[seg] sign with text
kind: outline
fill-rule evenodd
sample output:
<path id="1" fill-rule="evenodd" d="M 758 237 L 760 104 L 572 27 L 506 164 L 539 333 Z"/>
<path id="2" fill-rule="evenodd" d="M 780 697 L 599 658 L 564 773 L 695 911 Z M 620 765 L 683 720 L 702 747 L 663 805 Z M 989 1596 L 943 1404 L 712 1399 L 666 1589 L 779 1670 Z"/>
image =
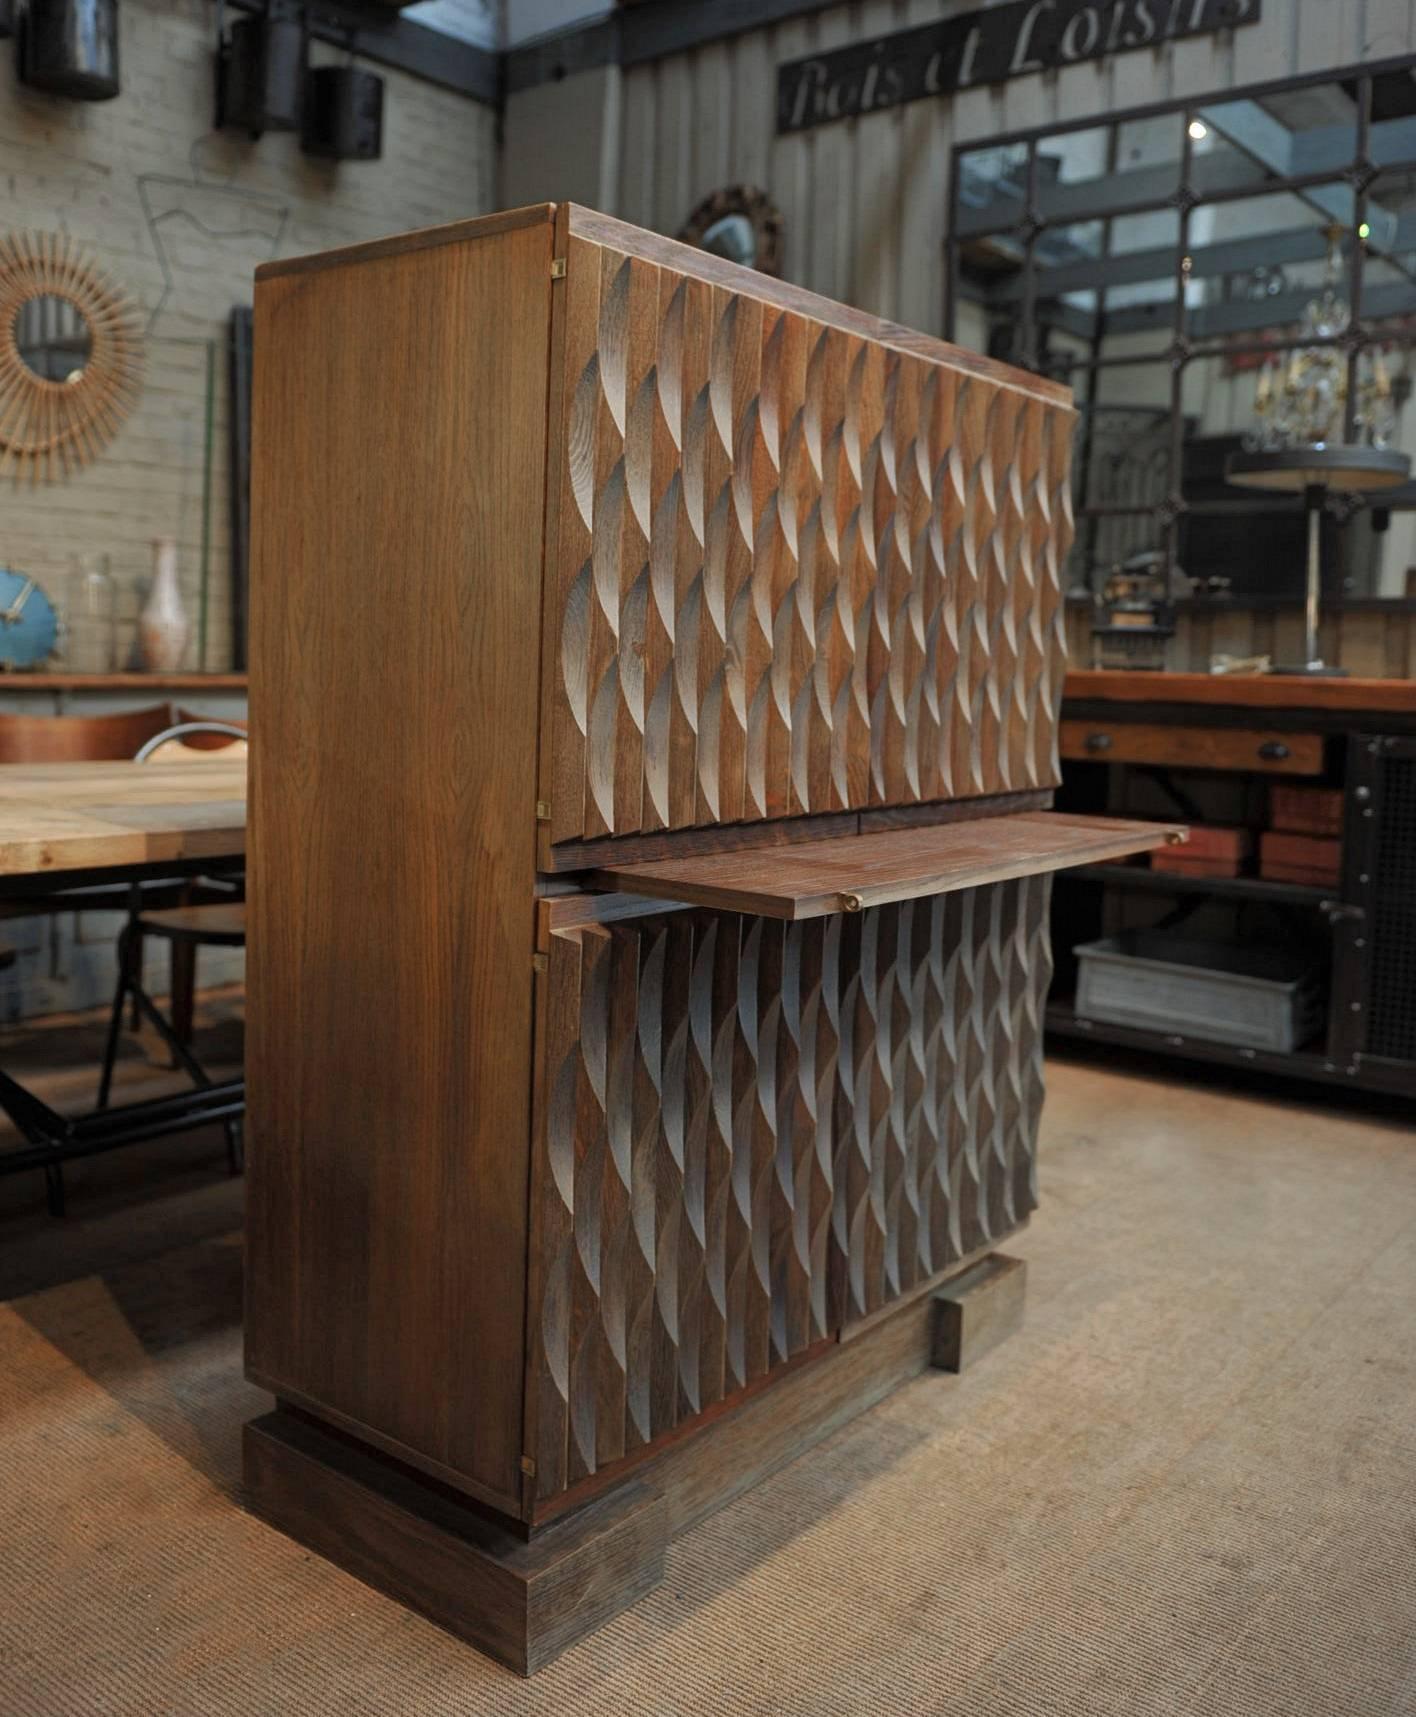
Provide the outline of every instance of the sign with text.
<path id="1" fill-rule="evenodd" d="M 1260 19 L 1262 0 L 1018 0 L 796 61 L 778 67 L 778 133 L 789 133 L 931 97 L 1131 51 L 1162 46 L 1167 42 L 1255 23 Z"/>

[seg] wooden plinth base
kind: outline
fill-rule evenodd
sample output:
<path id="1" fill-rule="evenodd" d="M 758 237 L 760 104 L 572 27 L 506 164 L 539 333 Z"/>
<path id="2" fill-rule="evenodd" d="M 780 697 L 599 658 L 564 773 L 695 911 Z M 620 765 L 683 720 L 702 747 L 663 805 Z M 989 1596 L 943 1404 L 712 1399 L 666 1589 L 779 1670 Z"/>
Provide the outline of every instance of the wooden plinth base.
<path id="1" fill-rule="evenodd" d="M 923 1295 L 649 1458 L 602 1495 L 533 1530 L 529 1539 L 487 1517 L 449 1489 L 285 1406 L 245 1426 L 246 1499 L 254 1512 L 284 1532 L 525 1675 L 535 1671 L 660 1584 L 666 1543 L 931 1365 L 958 1371 L 1021 1324 L 1025 1270 L 1020 1261 L 992 1253 L 931 1295 Z"/>
<path id="2" fill-rule="evenodd" d="M 957 1373 L 978 1360 L 1022 1326 L 1025 1304 L 1026 1270 L 1025 1261 L 994 1252 L 939 1290 L 934 1299 L 935 1319 L 933 1333 L 932 1363 L 938 1368 Z"/>
<path id="3" fill-rule="evenodd" d="M 636 1480 L 527 1541 L 456 1499 L 448 1491 L 286 1410 L 279 1409 L 245 1426 L 244 1475 L 248 1506 L 262 1518 L 362 1579 L 402 1601 L 522 1674 L 529 1675 L 652 1589 L 662 1578 L 667 1537 L 662 1496 Z"/>

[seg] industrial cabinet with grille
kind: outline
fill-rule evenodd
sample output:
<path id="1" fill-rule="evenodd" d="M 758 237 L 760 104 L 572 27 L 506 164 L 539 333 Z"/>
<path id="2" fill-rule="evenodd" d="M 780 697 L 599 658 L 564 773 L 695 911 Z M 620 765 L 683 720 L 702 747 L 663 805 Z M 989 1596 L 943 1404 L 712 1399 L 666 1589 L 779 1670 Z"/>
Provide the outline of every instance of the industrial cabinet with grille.
<path id="1" fill-rule="evenodd" d="M 1353 1064 L 1363 1078 L 1416 1095 L 1416 736 L 1357 734 L 1349 745 L 1346 856 L 1343 893 L 1357 908 L 1356 926 L 1364 933 L 1354 938 L 1348 954 L 1350 1006 L 1358 1018 L 1352 1034 Z"/>
<path id="2" fill-rule="evenodd" d="M 1063 656 L 1059 570 L 1070 540 L 1067 391 L 577 207 L 544 206 L 263 268 L 256 294 L 253 521 L 248 1371 L 279 1403 L 247 1432 L 247 1493 L 267 1518 L 522 1669 L 531 1669 L 655 1582 L 668 1539 L 930 1362 L 930 1296 L 1024 1223 L 1034 1206 L 1050 872 L 1153 847 L 1179 830 L 1053 813 Z"/>

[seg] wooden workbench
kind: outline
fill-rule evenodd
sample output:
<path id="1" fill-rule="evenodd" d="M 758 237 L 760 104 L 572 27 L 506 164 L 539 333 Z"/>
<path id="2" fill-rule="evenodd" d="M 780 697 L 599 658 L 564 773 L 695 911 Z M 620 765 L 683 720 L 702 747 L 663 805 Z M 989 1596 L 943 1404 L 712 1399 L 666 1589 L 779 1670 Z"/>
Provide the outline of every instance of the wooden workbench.
<path id="1" fill-rule="evenodd" d="M 1100 1042 L 1205 1062 L 1388 1092 L 1416 1093 L 1416 847 L 1416 680 L 1286 675 L 1231 676 L 1092 670 L 1067 674 L 1058 739 L 1065 777 L 1058 803 L 1071 812 L 1175 815 L 1190 820 L 1267 825 L 1269 783 L 1305 781 L 1344 789 L 1342 877 L 1335 887 L 1244 874 L 1230 878 L 1167 874 L 1145 867 L 1089 866 L 1071 872 L 1059 888 L 1053 925 L 1057 978 L 1046 1014 L 1050 1038 Z M 1161 913 L 1226 907 L 1235 937 L 1312 938 L 1328 980 L 1329 1004 L 1324 1028 L 1310 1043 L 1287 1055 L 1078 1017 L 1071 1001 L 1075 945 L 1148 915 L 1145 901 Z"/>
<path id="2" fill-rule="evenodd" d="M 1297 711 L 1324 715 L 1362 713 L 1416 717 L 1416 680 L 1290 675 L 1223 675 L 1105 670 L 1071 670 L 1064 679 L 1064 715 L 1077 703 L 1172 706 L 1211 710 Z"/>

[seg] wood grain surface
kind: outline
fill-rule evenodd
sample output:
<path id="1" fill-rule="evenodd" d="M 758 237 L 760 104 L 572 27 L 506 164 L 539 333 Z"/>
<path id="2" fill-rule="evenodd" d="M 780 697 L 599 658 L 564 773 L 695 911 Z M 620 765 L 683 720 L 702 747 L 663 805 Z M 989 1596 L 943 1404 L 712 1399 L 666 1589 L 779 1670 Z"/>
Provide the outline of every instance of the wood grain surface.
<path id="1" fill-rule="evenodd" d="M 1416 713 L 1416 680 L 1327 677 L 1292 675 L 1217 675 L 1194 673 L 1163 673 L 1073 669 L 1065 677 L 1065 697 L 1070 700 L 1095 700 L 1129 704 L 1191 704 L 1210 707 L 1367 712 Z"/>
<path id="2" fill-rule="evenodd" d="M 1072 536 L 1068 477 L 1072 415 L 1066 391 L 573 206 L 563 217 L 566 275 L 556 288 L 544 675 L 549 709 L 539 774 L 552 843 L 1050 787 L 1056 783 L 1055 723 L 1065 658 L 1058 570 Z"/>
<path id="3" fill-rule="evenodd" d="M 128 761 L 88 763 L 68 762 L 0 766 L 0 875 L 9 876 L 156 864 L 161 862 L 240 857 L 246 845 L 246 764 L 212 759 L 153 768 Z"/>
<path id="4" fill-rule="evenodd" d="M 662 1580 L 667 1529 L 663 1498 L 637 1483 L 527 1542 L 441 1489 L 426 1484 L 345 1438 L 286 1410 L 277 1410 L 244 1427 L 244 1473 L 248 1505 L 265 1519 L 524 1675 L 531 1674 L 657 1585 Z"/>
<path id="5" fill-rule="evenodd" d="M 1163 722 L 1124 721 L 1110 722 L 1067 718 L 1060 723 L 1060 754 L 1069 761 L 1136 763 L 1185 768 L 1248 771 L 1280 775 L 1317 775 L 1323 772 L 1325 751 L 1322 734 L 1213 726 L 1179 726 Z"/>
<path id="6" fill-rule="evenodd" d="M 270 270 L 257 286 L 251 652 L 252 768 L 248 1369 L 253 1377 L 416 1456 L 473 1494 L 519 1513 L 535 877 L 534 792 L 551 230 L 545 215 L 419 246 L 360 251 L 309 270 Z"/>
<path id="7" fill-rule="evenodd" d="M 1062 651 L 1058 570 L 1070 536 L 1066 392 L 563 204 L 262 271 L 258 280 L 253 592 L 248 1374 L 358 1443 L 536 1527 L 547 1510 L 611 1485 L 754 1390 L 789 1378 L 1021 1224 L 1033 1206 L 1050 868 L 1137 852 L 1175 833 L 1162 825 L 1088 824 L 1039 810 L 1055 782 Z M 285 1496 L 298 1536 L 347 1560 L 326 1525 Z M 608 893 L 590 898 L 548 874 L 567 854 Z"/>
<path id="8" fill-rule="evenodd" d="M 1185 840 L 1181 826 L 1037 811 L 926 827 L 910 827 L 787 846 L 764 853 L 739 852 L 603 867 L 589 878 L 596 886 L 786 920 L 797 920 L 976 887 L 988 883 L 1112 859 Z"/>

